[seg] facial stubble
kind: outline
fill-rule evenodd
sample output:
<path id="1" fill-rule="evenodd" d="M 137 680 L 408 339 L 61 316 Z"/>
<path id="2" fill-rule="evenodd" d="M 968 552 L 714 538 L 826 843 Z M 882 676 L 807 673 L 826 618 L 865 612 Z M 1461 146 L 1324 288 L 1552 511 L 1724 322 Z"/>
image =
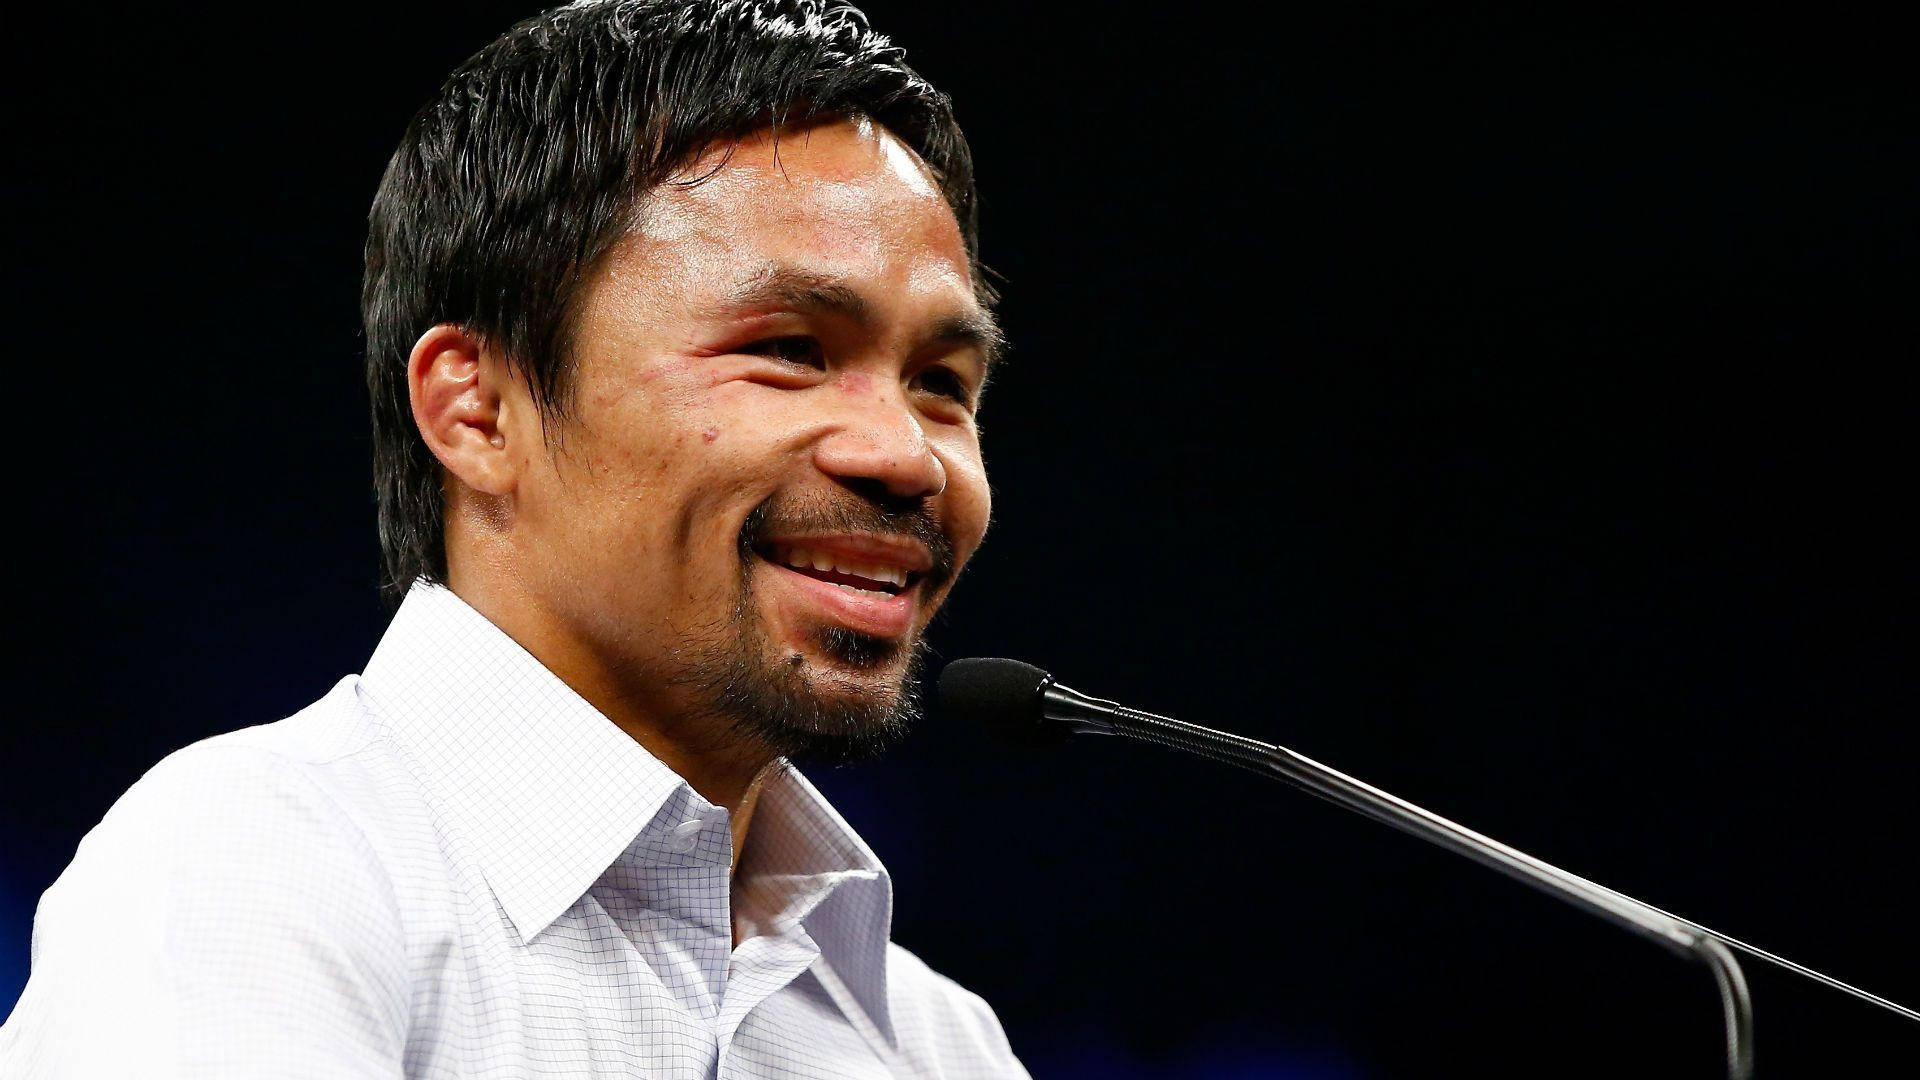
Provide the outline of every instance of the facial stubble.
<path id="1" fill-rule="evenodd" d="M 903 740 L 923 714 L 920 675 L 928 649 L 921 633 L 901 642 L 830 624 L 810 629 L 808 643 L 831 663 L 825 672 L 803 652 L 775 645 L 757 604 L 753 580 L 757 542 L 765 535 L 773 508 L 771 499 L 753 510 L 739 532 L 737 593 L 730 614 L 682 652 L 683 667 L 676 681 L 686 688 L 696 716 L 726 746 L 754 745 L 777 757 L 830 765 L 879 759 Z M 919 585 L 930 595 L 953 574 L 952 548 L 922 504 L 908 510 L 842 504 L 801 514 L 806 524 L 824 530 L 899 532 L 919 538 L 933 552 L 935 567 Z M 875 673 L 902 661 L 899 679 L 888 686 L 858 679 L 860 673 Z"/>

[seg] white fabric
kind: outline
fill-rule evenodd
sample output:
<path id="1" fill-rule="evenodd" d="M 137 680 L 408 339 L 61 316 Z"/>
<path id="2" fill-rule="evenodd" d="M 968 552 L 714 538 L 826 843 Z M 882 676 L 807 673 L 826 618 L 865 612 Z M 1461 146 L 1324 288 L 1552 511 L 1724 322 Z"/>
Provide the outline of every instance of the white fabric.
<path id="1" fill-rule="evenodd" d="M 29 984 L 0 1034 L 0 1077 L 41 1078 L 495 1077 L 1025 1077 L 990 1007 L 889 940 L 892 887 L 881 862 L 799 772 L 786 765 L 763 789 L 734 881 L 728 811 L 709 803 L 449 590 L 420 584 L 409 595 L 365 670 L 292 718 L 211 738 L 166 757 L 129 790 L 90 833 L 37 908 Z"/>

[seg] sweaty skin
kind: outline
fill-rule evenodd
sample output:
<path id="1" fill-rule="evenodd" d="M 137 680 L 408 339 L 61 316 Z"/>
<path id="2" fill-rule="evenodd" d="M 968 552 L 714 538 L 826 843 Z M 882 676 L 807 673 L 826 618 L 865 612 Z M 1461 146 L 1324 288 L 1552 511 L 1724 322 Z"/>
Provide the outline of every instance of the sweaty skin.
<path id="1" fill-rule="evenodd" d="M 815 582 L 740 550 L 743 522 L 769 499 L 831 505 L 876 497 L 924 501 L 952 549 L 956 573 L 976 549 L 989 523 L 989 494 L 974 415 L 988 360 L 985 347 L 951 327 L 992 325 L 977 301 L 960 229 L 922 161 L 885 128 L 857 119 L 760 135 L 712 153 L 683 172 L 703 182 L 663 185 L 646 196 L 638 227 L 598 267 L 579 304 L 571 407 L 545 431 L 525 384 L 489 346 L 449 324 L 429 330 L 410 359 L 415 420 L 448 474 L 448 585 L 708 799 L 731 810 L 736 866 L 771 752 L 756 744 L 729 743 L 699 711 L 684 678 L 690 653 L 746 619 L 759 628 L 763 662 L 792 669 L 821 700 L 900 694 L 910 649 L 869 667 L 846 662 L 817 644 L 823 624 L 853 617 Z M 907 644 L 922 634 L 950 585 L 921 583 L 891 605 L 903 627 L 891 638 Z"/>

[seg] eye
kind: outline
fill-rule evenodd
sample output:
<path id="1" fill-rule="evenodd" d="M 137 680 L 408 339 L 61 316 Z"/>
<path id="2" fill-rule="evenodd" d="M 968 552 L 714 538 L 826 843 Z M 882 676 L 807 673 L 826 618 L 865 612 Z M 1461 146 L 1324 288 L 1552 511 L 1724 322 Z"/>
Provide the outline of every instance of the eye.
<path id="1" fill-rule="evenodd" d="M 818 340 L 810 336 L 793 335 L 765 339 L 742 346 L 736 351 L 745 354 L 765 356 L 798 366 L 824 369 L 826 365 L 824 351 Z"/>
<path id="2" fill-rule="evenodd" d="M 943 367 L 930 367 L 915 375 L 911 384 L 915 389 L 921 389 L 963 405 L 971 406 L 971 394 L 964 380 L 951 369 Z"/>

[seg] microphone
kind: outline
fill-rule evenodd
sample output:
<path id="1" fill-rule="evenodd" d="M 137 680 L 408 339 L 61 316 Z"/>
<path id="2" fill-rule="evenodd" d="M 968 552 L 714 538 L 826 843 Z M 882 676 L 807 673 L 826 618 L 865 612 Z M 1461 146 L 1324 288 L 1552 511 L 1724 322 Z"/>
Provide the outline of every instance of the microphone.
<path id="1" fill-rule="evenodd" d="M 1753 1065 L 1751 1004 L 1745 978 L 1729 946 L 1918 1021 L 1919 1013 L 1590 881 L 1533 857 L 1297 753 L 1284 748 L 1119 705 L 1063 686 L 1043 669 L 1009 658 L 966 658 L 947 663 L 938 679 L 938 699 L 941 713 L 989 731 L 1010 743 L 1030 747 L 1058 744 L 1077 734 L 1111 735 L 1166 746 L 1260 773 L 1464 856 L 1649 939 L 1686 958 L 1702 962 L 1712 971 L 1721 997 L 1726 1030 L 1728 1075 L 1736 1080 L 1751 1080 Z"/>

